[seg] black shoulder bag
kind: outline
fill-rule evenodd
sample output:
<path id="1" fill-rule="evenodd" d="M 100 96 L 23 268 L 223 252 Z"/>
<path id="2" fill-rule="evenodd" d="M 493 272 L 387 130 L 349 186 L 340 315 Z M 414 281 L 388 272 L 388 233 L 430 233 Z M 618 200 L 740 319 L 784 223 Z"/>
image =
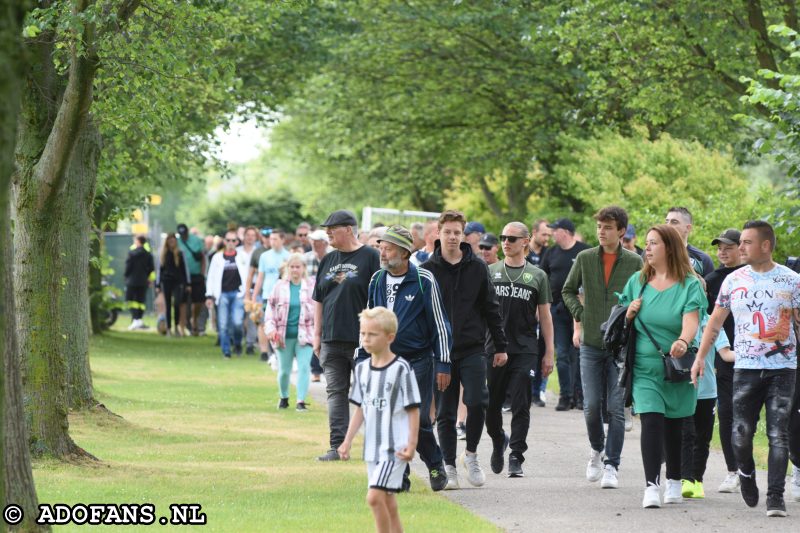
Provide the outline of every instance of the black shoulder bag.
<path id="1" fill-rule="evenodd" d="M 664 352 L 649 331 L 643 321 L 638 320 L 650 340 L 654 345 L 662 357 L 664 368 L 664 377 L 665 381 L 676 383 L 691 381 L 691 369 L 697 356 L 697 348 L 694 346 L 688 346 L 685 355 L 679 358 L 675 358 Z"/>

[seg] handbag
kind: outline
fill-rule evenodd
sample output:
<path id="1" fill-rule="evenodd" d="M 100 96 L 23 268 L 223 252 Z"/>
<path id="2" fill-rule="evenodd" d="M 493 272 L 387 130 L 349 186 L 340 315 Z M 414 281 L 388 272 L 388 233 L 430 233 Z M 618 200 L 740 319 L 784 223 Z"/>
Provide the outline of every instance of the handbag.
<path id="1" fill-rule="evenodd" d="M 643 321 L 638 320 L 650 340 L 654 345 L 662 357 L 664 368 L 664 380 L 673 383 L 687 382 L 691 380 L 691 369 L 695 361 L 698 349 L 694 346 L 688 346 L 685 355 L 679 358 L 675 358 L 666 354 L 650 333 Z"/>

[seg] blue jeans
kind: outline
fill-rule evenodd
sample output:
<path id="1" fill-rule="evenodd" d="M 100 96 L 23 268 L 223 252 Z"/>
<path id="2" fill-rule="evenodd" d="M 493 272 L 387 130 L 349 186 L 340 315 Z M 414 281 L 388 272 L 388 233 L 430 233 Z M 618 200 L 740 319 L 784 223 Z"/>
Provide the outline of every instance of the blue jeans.
<path id="1" fill-rule="evenodd" d="M 598 348 L 582 344 L 580 350 L 580 365 L 582 378 L 584 415 L 591 448 L 596 451 L 605 450 L 605 463 L 618 468 L 624 441 L 624 399 L 623 390 L 617 385 L 618 369 L 610 353 Z M 603 427 L 603 401 L 604 391 L 607 397 L 607 409 L 610 417 L 607 439 Z"/>
<path id="2" fill-rule="evenodd" d="M 582 392 L 578 350 L 574 347 L 572 340 L 573 334 L 573 319 L 569 311 L 562 302 L 555 306 L 552 314 L 554 331 L 554 341 L 556 353 L 556 367 L 558 375 L 560 390 L 560 396 L 576 400 Z"/>
<path id="3" fill-rule="evenodd" d="M 220 340 L 220 344 L 222 351 L 225 356 L 230 356 L 231 352 L 231 336 L 230 329 L 233 329 L 233 344 L 237 347 L 241 348 L 244 314 L 244 308 L 243 299 L 238 296 L 238 291 L 230 291 L 221 293 L 218 305 L 218 327 Z"/>
<path id="4" fill-rule="evenodd" d="M 417 451 L 429 470 L 442 467 L 442 453 L 434 435 L 430 415 L 430 409 L 434 388 L 434 360 L 432 356 L 425 356 L 408 362 L 414 370 L 420 395 L 420 418 Z"/>

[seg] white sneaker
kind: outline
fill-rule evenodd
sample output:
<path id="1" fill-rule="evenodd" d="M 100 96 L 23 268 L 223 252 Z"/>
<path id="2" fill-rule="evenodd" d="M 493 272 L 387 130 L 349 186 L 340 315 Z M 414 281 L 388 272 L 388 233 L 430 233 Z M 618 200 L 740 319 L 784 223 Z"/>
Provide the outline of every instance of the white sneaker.
<path id="1" fill-rule="evenodd" d="M 539 396 L 541 401 L 546 404 L 546 400 L 547 400 L 545 391 L 540 391 L 540 392 Z"/>
<path id="2" fill-rule="evenodd" d="M 660 508 L 661 506 L 660 487 L 655 484 L 649 483 L 644 492 L 644 495 L 642 503 L 642 508 Z"/>
<path id="3" fill-rule="evenodd" d="M 590 459 L 586 471 L 586 477 L 588 481 L 593 482 L 599 481 L 603 474 L 603 451 L 596 451 L 592 449 L 590 453 Z"/>
<path id="4" fill-rule="evenodd" d="M 728 472 L 725 479 L 718 488 L 718 492 L 723 493 L 734 493 L 739 492 L 740 482 L 737 472 Z"/>
<path id="5" fill-rule="evenodd" d="M 445 471 L 447 478 L 447 483 L 444 490 L 455 490 L 459 489 L 459 482 L 456 468 L 455 466 L 445 465 Z"/>
<path id="6" fill-rule="evenodd" d="M 462 465 L 467 472 L 467 479 L 473 486 L 480 487 L 485 483 L 485 475 L 478 461 L 477 453 L 473 454 L 469 454 L 465 451 L 460 458 Z"/>
<path id="7" fill-rule="evenodd" d="M 631 407 L 625 407 L 624 410 L 624 426 L 625 432 L 630 432 L 633 428 L 633 417 Z"/>
<path id="8" fill-rule="evenodd" d="M 610 488 L 614 489 L 618 488 L 618 472 L 616 468 L 612 465 L 606 464 L 604 468 L 603 475 L 601 482 L 601 488 L 605 489 Z"/>
<path id="9" fill-rule="evenodd" d="M 134 319 L 131 323 L 127 329 L 129 330 L 127 331 L 132 331 L 138 328 L 139 327 L 138 323 L 139 321 L 138 319 Z"/>
<path id="10" fill-rule="evenodd" d="M 682 488 L 682 484 L 681 480 L 673 480 L 667 479 L 666 486 L 664 494 L 664 504 L 683 503 Z"/>
<path id="11" fill-rule="evenodd" d="M 795 502 L 800 502 L 800 467 L 792 465 L 793 472 L 790 486 L 792 498 Z"/>

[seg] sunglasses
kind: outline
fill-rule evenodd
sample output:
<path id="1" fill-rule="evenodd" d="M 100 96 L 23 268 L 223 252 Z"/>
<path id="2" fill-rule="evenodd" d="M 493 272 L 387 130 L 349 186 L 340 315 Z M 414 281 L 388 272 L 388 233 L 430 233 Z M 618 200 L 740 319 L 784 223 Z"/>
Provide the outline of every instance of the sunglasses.
<path id="1" fill-rule="evenodd" d="M 238 242 L 238 239 L 227 239 L 226 237 L 225 242 Z"/>
<path id="2" fill-rule="evenodd" d="M 488 251 L 492 249 L 492 246 L 484 245 L 479 245 L 479 249 L 481 250 Z"/>
<path id="3" fill-rule="evenodd" d="M 519 239 L 523 239 L 527 237 L 516 236 L 504 235 L 500 235 L 499 238 L 502 241 L 507 241 L 512 244 L 516 242 Z"/>
<path id="4" fill-rule="evenodd" d="M 301 233 L 303 234 L 298 233 L 297 236 L 299 238 L 307 237 L 309 235 L 306 233 Z"/>

